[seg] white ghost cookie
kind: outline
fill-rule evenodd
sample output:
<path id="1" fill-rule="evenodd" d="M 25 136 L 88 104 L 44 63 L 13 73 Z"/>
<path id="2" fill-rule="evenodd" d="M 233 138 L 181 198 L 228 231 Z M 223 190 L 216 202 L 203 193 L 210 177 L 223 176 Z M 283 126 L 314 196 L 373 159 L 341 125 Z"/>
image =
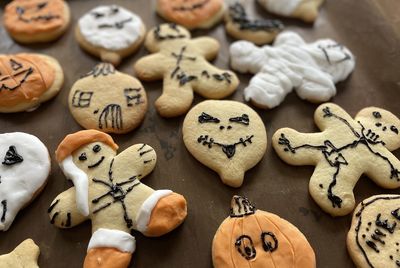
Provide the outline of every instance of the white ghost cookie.
<path id="1" fill-rule="evenodd" d="M 187 149 L 200 162 L 217 172 L 224 183 L 232 187 L 240 187 L 243 183 L 245 171 L 253 167 L 261 160 L 265 153 L 267 145 L 267 135 L 265 127 L 261 119 L 256 112 L 246 105 L 242 103 L 234 101 L 223 101 L 209 100 L 200 103 L 191 109 L 186 116 L 183 125 L 183 140 Z"/>
<path id="2" fill-rule="evenodd" d="M 286 95 L 294 89 L 300 98 L 316 103 L 324 102 L 336 95 L 336 88 L 334 84 L 347 78 L 353 70 L 355 65 L 355 59 L 351 52 L 344 46 L 330 39 L 322 39 L 308 44 L 297 34 L 293 32 L 285 32 L 278 35 L 274 42 L 273 46 L 268 46 L 258 47 L 251 43 L 246 41 L 237 41 L 230 46 L 231 64 L 232 68 L 243 73 L 249 72 L 255 74 L 244 92 L 245 99 L 260 108 L 273 108 L 279 105 L 284 99 Z"/>
<path id="3" fill-rule="evenodd" d="M 26 239 L 11 252 L 4 255 L 0 255 L 0 268 L 39 268 L 37 263 L 40 252 L 39 248 L 32 239 Z"/>

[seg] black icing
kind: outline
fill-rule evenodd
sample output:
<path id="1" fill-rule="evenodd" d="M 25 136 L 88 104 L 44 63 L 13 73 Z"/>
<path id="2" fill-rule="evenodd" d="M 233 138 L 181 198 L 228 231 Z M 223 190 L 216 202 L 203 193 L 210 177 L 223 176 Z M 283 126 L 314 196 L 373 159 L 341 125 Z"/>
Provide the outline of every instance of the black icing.
<path id="1" fill-rule="evenodd" d="M 20 155 L 18 153 L 15 146 L 11 145 L 13 146 L 10 146 L 4 158 L 4 161 L 1 163 L 4 165 L 10 166 L 15 164 L 23 162 L 23 157 Z"/>

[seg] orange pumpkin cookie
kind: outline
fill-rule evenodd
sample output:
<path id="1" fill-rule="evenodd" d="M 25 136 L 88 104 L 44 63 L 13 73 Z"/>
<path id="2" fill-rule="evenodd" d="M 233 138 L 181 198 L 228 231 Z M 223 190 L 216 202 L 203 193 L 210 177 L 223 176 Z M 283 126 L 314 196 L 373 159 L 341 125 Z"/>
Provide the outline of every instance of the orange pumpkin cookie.
<path id="1" fill-rule="evenodd" d="M 212 253 L 213 263 L 215 268 L 247 267 L 258 268 L 281 267 L 288 268 L 315 268 L 316 264 L 315 255 L 313 250 L 305 237 L 294 225 L 274 214 L 258 210 L 245 198 L 238 196 L 234 196 L 231 203 L 231 209 L 230 216 L 221 224 L 214 237 L 212 248 Z"/>
<path id="2" fill-rule="evenodd" d="M 48 42 L 56 39 L 65 32 L 70 22 L 70 12 L 67 3 L 63 0 L 14 0 L 6 6 L 4 14 L 4 23 L 5 27 L 12 37 L 19 42 L 24 43 Z"/>
<path id="3" fill-rule="evenodd" d="M 12 112 L 29 111 L 35 109 L 42 103 L 52 98 L 58 93 L 62 86 L 64 79 L 63 71 L 57 60 L 49 56 L 37 54 L 22 53 L 13 55 L 0 55 L 0 112 L 7 113 Z"/>

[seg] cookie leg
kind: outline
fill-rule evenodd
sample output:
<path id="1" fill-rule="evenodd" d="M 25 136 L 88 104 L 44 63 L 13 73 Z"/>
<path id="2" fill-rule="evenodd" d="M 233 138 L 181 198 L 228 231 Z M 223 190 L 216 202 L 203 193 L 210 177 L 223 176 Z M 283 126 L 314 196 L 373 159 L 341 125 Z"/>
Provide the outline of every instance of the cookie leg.
<path id="1" fill-rule="evenodd" d="M 366 175 L 374 181 L 375 183 L 384 188 L 393 189 L 400 187 L 400 161 L 391 153 L 385 149 L 378 151 L 379 150 L 374 151 L 371 149 L 370 159 L 367 166 Z"/>

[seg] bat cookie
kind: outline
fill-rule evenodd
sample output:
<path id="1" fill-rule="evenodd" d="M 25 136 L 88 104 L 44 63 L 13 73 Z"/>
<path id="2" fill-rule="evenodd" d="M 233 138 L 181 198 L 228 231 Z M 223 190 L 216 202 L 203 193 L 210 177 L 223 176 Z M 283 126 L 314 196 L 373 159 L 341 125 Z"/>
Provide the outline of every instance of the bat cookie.
<path id="1" fill-rule="evenodd" d="M 3 20 L 5 28 L 16 41 L 23 43 L 33 43 L 48 42 L 56 39 L 66 31 L 70 22 L 70 11 L 67 3 L 63 0 L 13 0 L 5 7 Z"/>
<path id="2" fill-rule="evenodd" d="M 92 233 L 83 267 L 88 268 L 100 267 L 107 268 L 128 268 L 132 255 L 135 250 L 135 239 L 132 235 L 135 229 L 146 236 L 155 237 L 163 235 L 178 227 L 184 220 L 187 214 L 186 200 L 183 196 L 168 190 L 155 190 L 141 183 L 142 179 L 148 175 L 154 168 L 156 163 L 156 154 L 152 147 L 145 144 L 136 144 L 117 155 L 118 147 L 108 134 L 95 130 L 84 130 L 66 136 L 56 149 L 56 159 L 66 177 L 73 181 L 74 186 L 60 194 L 55 198 L 48 210 L 52 224 L 60 228 L 70 228 L 90 219 L 92 223 Z"/>
<path id="3" fill-rule="evenodd" d="M 91 10 L 79 19 L 75 31 L 76 39 L 82 48 L 94 56 L 100 57 L 102 61 L 109 62 L 115 65 L 119 64 L 121 59 L 137 51 L 144 39 L 146 29 L 144 24 L 139 16 L 121 6 L 112 5 L 106 6 L 99 6 Z"/>
<path id="4" fill-rule="evenodd" d="M 1 159 L 0 170 L 0 231 L 7 231 L 13 222 L 18 212 L 29 204 L 43 189 L 47 181 L 50 171 L 51 166 L 49 153 L 45 145 L 36 137 L 29 134 L 18 132 L 10 133 L 0 134 L 0 155 Z"/>
<path id="5" fill-rule="evenodd" d="M 256 106 L 260 108 L 270 109 L 279 105 L 290 92 L 294 89 L 299 97 L 314 103 L 319 103 L 327 101 L 331 98 L 336 95 L 336 90 L 335 83 L 345 80 L 353 70 L 355 66 L 355 59 L 351 52 L 344 46 L 330 39 L 321 39 L 308 44 L 296 33 L 292 32 L 285 32 L 278 35 L 275 40 L 273 46 L 268 46 L 258 47 L 251 43 L 246 41 L 237 41 L 230 46 L 231 63 L 232 69 L 245 73 L 249 72 L 255 74 L 244 92 L 245 101 L 250 101 Z"/>
<path id="6" fill-rule="evenodd" d="M 38 263 L 37 265 L 38 258 L 40 254 L 40 250 L 38 246 L 34 242 L 32 239 L 26 239 L 11 252 L 8 254 L 0 255 L 0 268 L 39 268 Z"/>
<path id="7" fill-rule="evenodd" d="M 274 214 L 256 209 L 246 197 L 234 196 L 231 202 L 230 216 L 224 220 L 218 229 L 214 237 L 212 247 L 212 256 L 214 268 L 252 267 L 255 268 L 316 268 L 315 253 L 306 238 L 294 225 Z"/>
<path id="8" fill-rule="evenodd" d="M 244 179 L 244 173 L 258 163 L 264 155 L 267 147 L 267 134 L 263 122 L 256 112 L 246 105 L 240 102 L 223 100 L 225 101 L 208 100 L 200 103 L 191 109 L 185 118 L 182 130 L 184 143 L 189 152 L 199 161 L 218 173 L 224 183 L 232 187 L 240 187 Z"/>
<path id="9" fill-rule="evenodd" d="M 156 108 L 161 116 L 166 117 L 172 117 L 184 114 L 189 110 L 194 98 L 193 91 L 206 98 L 215 99 L 220 99 L 226 97 L 235 91 L 239 83 L 237 76 L 232 72 L 219 69 L 207 62 L 213 59 L 217 56 L 219 49 L 219 43 L 214 39 L 207 37 L 203 37 L 191 39 L 190 33 L 183 27 L 173 24 L 163 24 L 154 28 L 148 33 L 145 43 L 146 48 L 153 54 L 142 58 L 135 63 L 134 69 L 139 79 L 146 81 L 150 81 L 163 79 L 163 94 L 157 100 L 155 104 Z"/>
<path id="10" fill-rule="evenodd" d="M 93 70 L 74 83 L 71 89 L 69 97 L 69 108 L 73 116 L 80 125 L 87 129 L 96 129 L 108 133 L 117 133 L 119 134 L 126 133 L 134 129 L 141 123 L 145 116 L 147 109 L 147 100 L 146 93 L 141 83 L 135 78 L 129 75 L 118 72 L 110 63 L 100 63 L 93 68 Z"/>
<path id="11" fill-rule="evenodd" d="M 310 194 L 322 209 L 333 216 L 343 216 L 349 214 L 355 206 L 353 188 L 363 173 L 381 187 L 389 189 L 394 189 L 400 187 L 400 161 L 390 152 L 400 148 L 400 137 L 399 133 L 400 121 L 395 115 L 381 108 L 371 107 L 362 109 L 354 119 L 340 107 L 332 103 L 327 103 L 319 106 L 315 112 L 314 117 L 315 123 L 322 132 L 316 133 L 301 133 L 289 128 L 278 129 L 272 139 L 272 145 L 279 156 L 286 162 L 293 165 L 316 165 L 315 170 L 310 180 L 309 187 Z"/>

